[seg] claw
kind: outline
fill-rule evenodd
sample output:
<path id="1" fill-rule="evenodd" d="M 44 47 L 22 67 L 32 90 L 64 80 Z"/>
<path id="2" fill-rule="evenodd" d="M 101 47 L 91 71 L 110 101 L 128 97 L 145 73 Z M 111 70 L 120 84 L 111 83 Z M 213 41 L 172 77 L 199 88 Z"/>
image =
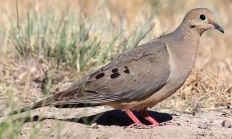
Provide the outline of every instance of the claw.
<path id="1" fill-rule="evenodd" d="M 126 128 L 130 128 L 134 127 L 138 129 L 149 129 L 154 127 L 150 126 L 140 123 L 134 123 L 125 127 Z"/>
<path id="2" fill-rule="evenodd" d="M 179 126 L 180 124 L 173 123 L 167 122 L 163 122 L 165 123 L 159 123 L 158 126 Z"/>

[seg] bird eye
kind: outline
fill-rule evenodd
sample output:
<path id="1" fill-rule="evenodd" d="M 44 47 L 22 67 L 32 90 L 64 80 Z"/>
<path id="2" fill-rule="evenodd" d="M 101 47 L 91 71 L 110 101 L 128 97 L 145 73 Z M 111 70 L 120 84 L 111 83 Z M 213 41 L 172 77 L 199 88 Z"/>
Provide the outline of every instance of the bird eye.
<path id="1" fill-rule="evenodd" d="M 201 20 L 205 20 L 206 18 L 207 17 L 203 14 L 201 14 L 200 17 Z"/>

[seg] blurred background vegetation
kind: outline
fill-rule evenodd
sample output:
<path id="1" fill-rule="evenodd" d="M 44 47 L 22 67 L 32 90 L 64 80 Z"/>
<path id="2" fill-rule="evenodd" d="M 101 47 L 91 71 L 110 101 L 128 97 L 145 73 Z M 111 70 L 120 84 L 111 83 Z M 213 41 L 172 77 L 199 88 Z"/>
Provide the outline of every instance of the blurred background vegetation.
<path id="1" fill-rule="evenodd" d="M 214 12 L 219 25 L 225 30 L 225 35 L 215 30 L 206 31 L 202 36 L 197 59 L 194 70 L 185 84 L 177 93 L 160 105 L 169 103 L 171 108 L 191 111 L 201 103 L 201 107 L 205 108 L 229 105 L 232 103 L 231 91 L 232 51 L 231 47 L 232 41 L 232 0 L 194 0 L 190 1 L 178 0 L 70 0 L 64 0 L 60 1 L 52 0 L 1 0 L 0 11 L 0 76 L 0 102 L 2 106 L 3 114 L 32 102 L 40 100 L 46 96 L 57 92 L 66 88 L 71 84 L 77 81 L 84 75 L 106 64 L 128 50 L 159 36 L 170 32 L 177 28 L 182 21 L 185 14 L 190 10 L 194 8 L 201 7 L 209 8 Z M 0 134 L 4 131 L 0 129 Z"/>
<path id="2" fill-rule="evenodd" d="M 21 58 L 25 59 L 29 57 L 38 58 L 44 58 L 49 61 L 54 61 L 55 67 L 69 66 L 75 68 L 79 71 L 87 70 L 90 71 L 98 64 L 105 64 L 130 48 L 137 46 L 163 34 L 173 31 L 181 22 L 185 14 L 191 9 L 197 7 L 204 7 L 209 8 L 215 13 L 219 25 L 225 28 L 226 35 L 222 37 L 218 37 L 218 32 L 212 31 L 208 32 L 203 35 L 201 46 L 199 51 L 200 59 L 198 63 L 202 64 L 200 61 L 204 62 L 205 57 L 211 56 L 210 61 L 224 61 L 231 56 L 231 51 L 228 51 L 230 42 L 231 31 L 231 18 L 230 11 L 232 3 L 228 0 L 223 1 L 211 0 L 202 1 L 198 0 L 189 2 L 185 1 L 161 0 L 127 0 L 101 0 L 97 1 L 89 0 L 68 0 L 57 2 L 53 0 L 42 1 L 38 0 L 21 0 L 17 2 L 16 0 L 2 0 L 0 7 L 1 20 L 0 35 L 1 48 L 0 51 L 2 57 L 10 56 L 13 53 Z"/>

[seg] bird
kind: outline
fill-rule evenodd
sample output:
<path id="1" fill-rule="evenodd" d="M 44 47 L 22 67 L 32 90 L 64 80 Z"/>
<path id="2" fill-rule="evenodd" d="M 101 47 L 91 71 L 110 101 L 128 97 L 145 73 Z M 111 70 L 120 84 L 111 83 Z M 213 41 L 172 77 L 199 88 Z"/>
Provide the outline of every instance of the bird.
<path id="1" fill-rule="evenodd" d="M 78 107 L 84 107 L 106 105 L 118 110 L 123 110 L 130 118 L 134 122 L 127 127 L 138 126 L 143 128 L 154 127 L 158 126 L 160 123 L 153 118 L 147 113 L 147 109 L 152 107 L 164 100 L 176 92 L 184 83 L 188 77 L 193 67 L 196 58 L 200 40 L 202 33 L 210 29 L 216 29 L 223 33 L 225 31 L 217 23 L 213 12 L 206 8 L 196 8 L 189 11 L 185 16 L 181 24 L 171 33 L 161 36 L 128 51 L 106 65 L 94 71 L 72 85 L 67 89 L 29 106 L 13 112 L 10 115 L 24 112 L 30 110 L 46 106 L 53 106 L 60 107 L 70 105 L 75 105 Z M 143 124 L 134 114 L 132 111 L 138 111 L 144 119 L 150 122 L 150 125 Z"/>

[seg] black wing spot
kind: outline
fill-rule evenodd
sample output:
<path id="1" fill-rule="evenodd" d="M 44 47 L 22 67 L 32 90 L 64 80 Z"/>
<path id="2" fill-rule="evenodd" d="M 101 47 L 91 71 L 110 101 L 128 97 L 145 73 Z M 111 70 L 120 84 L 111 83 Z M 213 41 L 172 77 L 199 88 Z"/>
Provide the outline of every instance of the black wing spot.
<path id="1" fill-rule="evenodd" d="M 95 78 L 95 79 L 99 79 L 103 77 L 104 77 L 105 73 L 99 73 Z"/>
<path id="2" fill-rule="evenodd" d="M 124 73 L 125 73 L 129 74 L 130 72 L 128 67 L 126 65 L 125 68 Z"/>
<path id="3" fill-rule="evenodd" d="M 115 68 L 113 69 L 112 70 L 113 73 L 118 73 L 118 68 Z"/>
<path id="4" fill-rule="evenodd" d="M 122 75 L 118 73 L 114 73 L 110 75 L 111 79 L 117 78 L 119 75 Z"/>

